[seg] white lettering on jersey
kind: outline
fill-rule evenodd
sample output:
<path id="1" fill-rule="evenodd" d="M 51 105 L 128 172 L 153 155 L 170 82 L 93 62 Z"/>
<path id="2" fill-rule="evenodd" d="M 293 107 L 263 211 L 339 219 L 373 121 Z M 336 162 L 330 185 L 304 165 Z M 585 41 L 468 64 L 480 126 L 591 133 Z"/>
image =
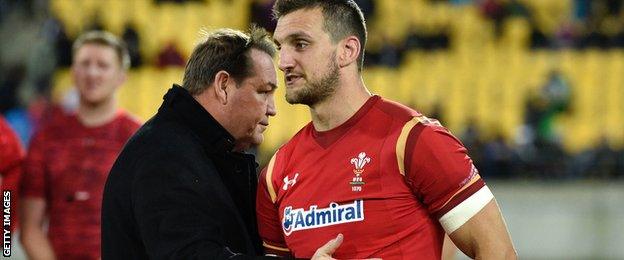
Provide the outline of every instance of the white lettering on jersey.
<path id="1" fill-rule="evenodd" d="M 282 223 L 283 230 L 285 235 L 288 236 L 293 232 L 301 230 L 318 228 L 323 227 L 353 222 L 364 221 L 364 205 L 363 200 L 356 200 L 351 203 L 340 205 L 334 202 L 330 203 L 327 208 L 317 208 L 317 205 L 311 205 L 308 211 L 302 208 L 293 209 L 291 205 L 285 208 Z"/>

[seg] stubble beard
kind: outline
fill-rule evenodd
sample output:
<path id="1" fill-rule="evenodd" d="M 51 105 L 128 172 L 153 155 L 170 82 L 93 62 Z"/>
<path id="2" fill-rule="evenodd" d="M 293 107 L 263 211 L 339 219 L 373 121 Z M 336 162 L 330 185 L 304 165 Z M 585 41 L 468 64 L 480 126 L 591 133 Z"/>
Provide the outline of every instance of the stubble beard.
<path id="1" fill-rule="evenodd" d="M 286 91 L 286 99 L 289 104 L 303 104 L 309 106 L 313 106 L 323 101 L 324 101 L 335 93 L 339 80 L 339 76 L 340 74 L 338 65 L 335 59 L 336 53 L 334 52 L 331 57 L 330 67 L 328 71 L 324 76 L 317 80 L 307 82 L 299 91 Z"/>

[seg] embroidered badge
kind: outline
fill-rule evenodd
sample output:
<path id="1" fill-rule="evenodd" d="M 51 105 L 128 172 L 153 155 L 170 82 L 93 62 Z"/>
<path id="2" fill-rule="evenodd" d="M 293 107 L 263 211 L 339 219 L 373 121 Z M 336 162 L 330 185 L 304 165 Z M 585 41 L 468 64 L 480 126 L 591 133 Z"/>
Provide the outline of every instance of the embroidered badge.
<path id="1" fill-rule="evenodd" d="M 372 158 L 367 157 L 365 152 L 360 152 L 356 158 L 351 158 L 350 163 L 354 165 L 355 169 L 352 170 L 355 175 L 350 183 L 352 187 L 352 191 L 358 192 L 362 190 L 362 186 L 366 183 L 363 180 L 362 174 L 364 171 L 364 166 L 369 163 L 370 163 L 371 159 Z"/>

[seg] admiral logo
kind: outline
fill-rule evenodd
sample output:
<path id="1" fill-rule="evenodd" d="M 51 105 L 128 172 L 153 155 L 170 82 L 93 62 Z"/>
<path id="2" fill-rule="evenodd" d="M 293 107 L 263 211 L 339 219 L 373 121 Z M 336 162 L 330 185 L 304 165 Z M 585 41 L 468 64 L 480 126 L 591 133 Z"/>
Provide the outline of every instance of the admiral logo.
<path id="1" fill-rule="evenodd" d="M 283 230 L 285 235 L 288 236 L 293 232 L 301 230 L 318 228 L 323 227 L 353 222 L 364 221 L 364 209 L 363 200 L 356 200 L 352 203 L 341 205 L 333 202 L 326 208 L 317 208 L 317 205 L 311 205 L 308 211 L 302 208 L 294 209 L 290 206 L 285 208 L 282 223 Z"/>

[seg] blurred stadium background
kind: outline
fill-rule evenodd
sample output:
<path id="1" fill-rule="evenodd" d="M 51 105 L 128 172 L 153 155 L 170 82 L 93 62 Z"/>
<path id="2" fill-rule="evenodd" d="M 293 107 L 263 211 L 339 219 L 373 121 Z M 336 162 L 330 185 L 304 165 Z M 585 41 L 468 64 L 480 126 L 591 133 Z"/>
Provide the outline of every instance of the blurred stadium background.
<path id="1" fill-rule="evenodd" d="M 624 259 L 624 116 L 624 6 L 621 0 L 358 0 L 368 20 L 369 35 L 364 80 L 372 92 L 411 106 L 429 116 L 437 118 L 465 143 L 477 165 L 497 196 L 521 259 Z M 0 111 L 12 125 L 26 144 L 37 124 L 52 104 L 71 109 L 77 105 L 68 68 L 71 62 L 71 42 L 82 32 L 92 29 L 104 29 L 124 38 L 130 47 L 132 64 L 128 79 L 119 96 L 121 105 L 144 121 L 153 115 L 171 83 L 181 83 L 184 63 L 201 34 L 199 30 L 228 27 L 244 30 L 253 22 L 272 30 L 275 24 L 270 18 L 271 0 L 0 0 Z M 263 145 L 258 148 L 259 162 L 264 163 L 277 148 L 310 119 L 306 107 L 289 105 L 283 100 L 283 85 L 277 92 L 278 115 L 272 120 Z M 14 258 L 24 258 L 19 251 L 14 251 Z"/>

